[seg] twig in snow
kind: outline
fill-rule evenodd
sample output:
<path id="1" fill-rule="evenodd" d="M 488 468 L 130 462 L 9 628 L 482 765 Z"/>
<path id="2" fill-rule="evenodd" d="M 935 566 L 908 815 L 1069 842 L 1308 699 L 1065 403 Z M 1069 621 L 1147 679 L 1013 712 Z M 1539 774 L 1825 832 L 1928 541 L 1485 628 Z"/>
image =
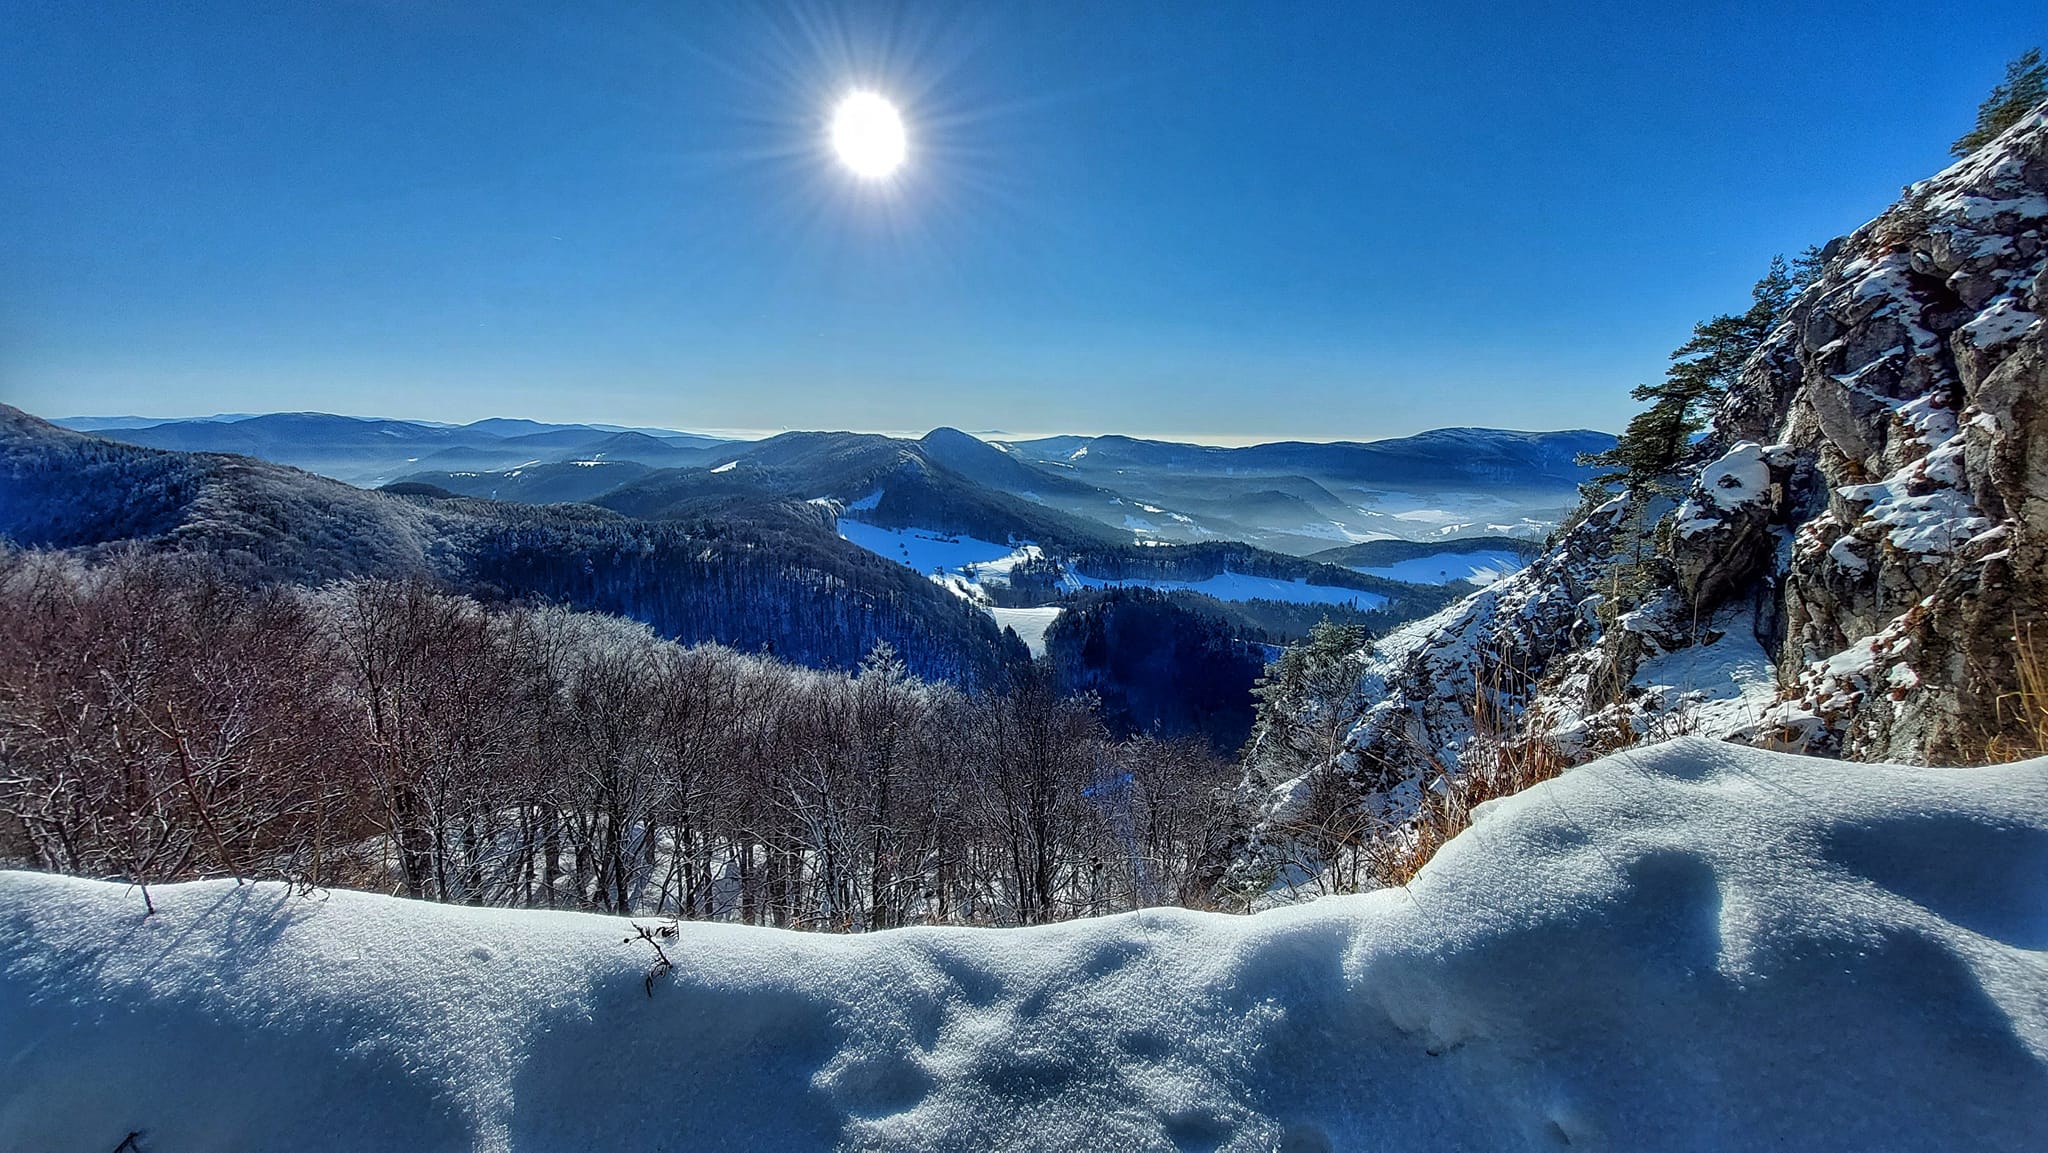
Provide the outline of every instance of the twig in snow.
<path id="1" fill-rule="evenodd" d="M 634 923 L 638 939 L 644 941 L 653 948 L 656 958 L 645 975 L 644 984 L 647 994 L 651 999 L 655 980 L 671 971 L 675 967 L 660 943 L 662 939 L 673 940 L 678 936 L 679 926 L 677 922 L 672 921 L 652 928 Z M 623 938 L 621 943 L 631 943 L 636 937 Z"/>

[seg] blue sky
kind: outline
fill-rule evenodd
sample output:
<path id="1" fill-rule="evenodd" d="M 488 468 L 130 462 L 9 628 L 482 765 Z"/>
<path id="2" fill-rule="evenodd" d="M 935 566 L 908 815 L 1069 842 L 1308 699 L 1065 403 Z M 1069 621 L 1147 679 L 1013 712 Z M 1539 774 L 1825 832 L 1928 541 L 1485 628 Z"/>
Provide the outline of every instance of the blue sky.
<path id="1" fill-rule="evenodd" d="M 316 410 L 447 420 L 496 415 L 717 429 L 822 428 L 1117 432 L 1217 441 L 1373 438 L 1450 424 L 1619 428 L 1633 383 L 1654 376 L 1694 319 L 1740 304 L 1768 257 L 1847 232 L 1938 167 L 2010 57 L 2048 38 L 2048 10 L 1939 2 L 1632 6 L 1315 4 L 492 5 L 438 2 L 96 4 L 27 0 L 0 49 L 0 397 L 44 415 Z M 882 91 L 905 109 L 911 160 L 886 188 L 841 172 L 824 143 L 831 103 L 856 86 Z"/>

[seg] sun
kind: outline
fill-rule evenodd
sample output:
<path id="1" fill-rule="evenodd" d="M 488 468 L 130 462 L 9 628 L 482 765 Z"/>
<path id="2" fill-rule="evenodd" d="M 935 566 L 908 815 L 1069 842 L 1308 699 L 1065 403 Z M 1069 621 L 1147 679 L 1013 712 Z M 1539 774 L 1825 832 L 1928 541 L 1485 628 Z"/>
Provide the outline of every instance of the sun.
<path id="1" fill-rule="evenodd" d="M 873 92 L 857 91 L 842 99 L 833 113 L 830 134 L 832 147 L 842 163 L 857 176 L 869 180 L 881 180 L 893 174 L 905 161 L 907 149 L 906 134 L 901 116 L 889 101 Z"/>

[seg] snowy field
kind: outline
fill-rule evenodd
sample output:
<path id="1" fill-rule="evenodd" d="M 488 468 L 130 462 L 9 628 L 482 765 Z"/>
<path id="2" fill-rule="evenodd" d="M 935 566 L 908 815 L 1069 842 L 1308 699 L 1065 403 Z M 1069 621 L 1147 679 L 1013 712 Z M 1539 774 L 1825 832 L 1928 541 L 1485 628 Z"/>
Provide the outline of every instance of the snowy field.
<path id="1" fill-rule="evenodd" d="M 1063 610 L 1059 606 L 1024 608 L 1004 608 L 991 606 L 985 610 L 994 618 L 998 626 L 1014 629 L 1034 657 L 1043 656 L 1045 652 L 1045 634 Z"/>
<path id="2" fill-rule="evenodd" d="M 1351 605 L 1360 609 L 1373 609 L 1385 604 L 1388 598 L 1378 594 L 1333 586 L 1312 585 L 1303 580 L 1286 580 L 1227 572 L 1201 581 L 1136 580 L 1114 581 L 1070 573 L 1068 581 L 1075 586 L 1088 588 L 1139 587 L 1163 591 L 1191 591 L 1226 601 L 1271 600 L 1300 604 Z"/>
<path id="3" fill-rule="evenodd" d="M 1441 552 L 1376 566 L 1353 566 L 1355 571 L 1379 577 L 1413 583 L 1442 585 L 1459 579 L 1481 585 L 1493 583 L 1525 567 L 1524 558 L 1504 550 L 1485 550 L 1472 552 Z"/>
<path id="4" fill-rule="evenodd" d="M 983 599 L 979 585 L 985 582 L 1007 583 L 1010 570 L 1018 563 L 1040 555 L 1036 545 L 1015 546 L 915 529 L 891 530 L 844 518 L 838 522 L 839 535 L 853 544 L 922 572 L 968 599 Z M 1202 581 L 1108 580 L 1080 575 L 1069 570 L 1062 583 L 1068 588 L 1144 587 L 1164 591 L 1193 591 L 1227 601 L 1266 599 L 1301 604 L 1349 604 L 1365 610 L 1386 604 L 1385 596 L 1363 591 L 1227 572 Z"/>
<path id="5" fill-rule="evenodd" d="M 851 938 L 688 923 L 664 947 L 675 968 L 647 982 L 653 951 L 618 917 L 469 908 L 221 881 L 155 889 L 156 917 L 121 884 L 0 872 L 0 1149 L 108 1151 L 134 1132 L 143 1151 L 963 1149 L 1474 1150 L 2041 1150 L 2048 1134 L 2048 760 L 1987 769 L 1920 770 L 1799 758 L 1690 739 L 1611 757 L 1488 808 L 1408 887 L 1243 917 L 1163 910 L 1021 930 L 909 929 Z"/>
<path id="6" fill-rule="evenodd" d="M 941 570 L 966 575 L 977 580 L 997 575 L 1005 580 L 1010 567 L 1034 553 L 1032 549 L 915 529 L 897 530 L 887 529 L 842 517 L 838 522 L 838 535 L 855 545 L 929 575 Z"/>

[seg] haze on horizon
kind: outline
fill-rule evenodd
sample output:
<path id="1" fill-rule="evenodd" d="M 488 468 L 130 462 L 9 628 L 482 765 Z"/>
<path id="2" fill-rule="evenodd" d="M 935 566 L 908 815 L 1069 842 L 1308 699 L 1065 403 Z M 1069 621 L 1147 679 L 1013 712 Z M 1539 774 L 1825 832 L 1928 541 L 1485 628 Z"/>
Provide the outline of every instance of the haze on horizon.
<path id="1" fill-rule="evenodd" d="M 1703 5 L 1685 12 L 1303 9 L 1280 21 L 1264 6 L 639 5 L 611 14 L 378 5 L 285 9 L 249 3 L 189 7 L 33 5 L 0 48 L 0 151 L 23 160 L 0 173 L 0 398 L 46 416 L 309 410 L 457 422 L 492 416 L 713 430 L 1108 432 L 1210 443 L 1381 438 L 1442 426 L 1615 429 L 1693 321 L 1740 302 L 1770 256 L 1828 240 L 1930 170 L 2031 28 L 2006 41 L 1959 3 L 1877 3 L 1851 21 L 1819 5 Z M 904 160 L 884 177 L 849 173 L 828 144 L 831 112 L 853 91 L 878 92 L 903 113 Z M 1868 70 L 1913 43 L 1915 68 Z"/>

